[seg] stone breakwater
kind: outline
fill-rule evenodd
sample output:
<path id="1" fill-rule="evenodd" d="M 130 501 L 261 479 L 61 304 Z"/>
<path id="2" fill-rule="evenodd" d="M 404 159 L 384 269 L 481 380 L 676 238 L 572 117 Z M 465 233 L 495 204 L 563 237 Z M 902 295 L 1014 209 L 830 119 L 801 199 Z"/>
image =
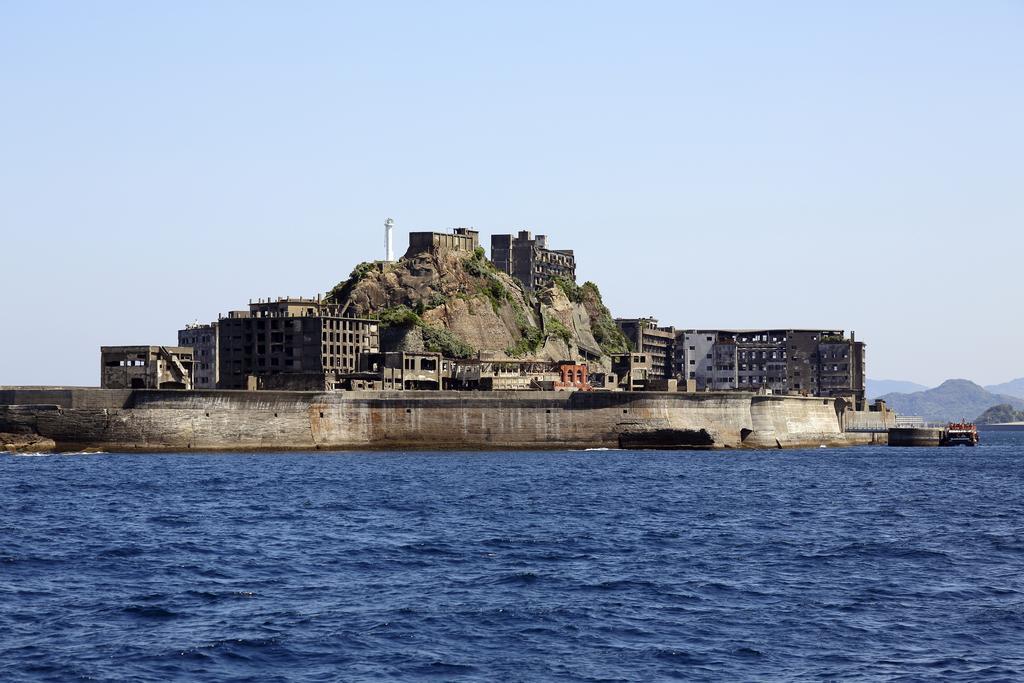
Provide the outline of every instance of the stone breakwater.
<path id="1" fill-rule="evenodd" d="M 729 393 L 618 392 L 614 393 L 498 392 L 293 392 L 108 390 L 71 388 L 0 388 L 0 432 L 35 435 L 55 442 L 57 450 L 154 451 L 218 450 L 471 449 L 661 448 L 787 448 L 855 445 L 875 442 L 876 435 L 842 431 L 844 404 L 833 399 Z"/>

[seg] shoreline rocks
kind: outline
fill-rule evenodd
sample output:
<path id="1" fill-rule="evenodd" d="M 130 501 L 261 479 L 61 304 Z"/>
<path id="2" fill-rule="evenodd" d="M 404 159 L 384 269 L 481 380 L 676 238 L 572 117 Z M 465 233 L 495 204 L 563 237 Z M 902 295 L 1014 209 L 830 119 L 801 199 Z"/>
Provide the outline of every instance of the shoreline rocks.
<path id="1" fill-rule="evenodd" d="M 54 440 L 34 433 L 24 434 L 0 433 L 0 452 L 19 453 L 39 453 L 52 452 L 56 450 L 56 444 Z"/>

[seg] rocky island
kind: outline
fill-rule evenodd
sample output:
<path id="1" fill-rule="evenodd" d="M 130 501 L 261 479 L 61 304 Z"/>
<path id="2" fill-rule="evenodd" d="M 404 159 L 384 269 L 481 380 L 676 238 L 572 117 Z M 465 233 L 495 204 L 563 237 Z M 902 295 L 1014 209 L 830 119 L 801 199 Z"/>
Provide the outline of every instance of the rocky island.
<path id="1" fill-rule="evenodd" d="M 889 414 L 863 406 L 863 372 L 854 375 L 851 357 L 864 347 L 839 331 L 775 330 L 756 335 L 745 331 L 675 331 L 650 321 L 613 319 L 595 283 L 576 284 L 573 251 L 548 249 L 543 235 L 493 236 L 490 260 L 473 230 L 458 229 L 451 233 L 411 233 L 409 249 L 401 259 L 361 263 L 321 298 L 250 302 L 250 311 L 234 311 L 209 325 L 182 329 L 177 347 L 103 347 L 100 388 L 0 387 L 0 424 L 5 450 L 41 449 L 131 451 L 188 450 L 588 448 L 771 448 L 883 442 Z M 735 371 L 705 375 L 703 352 L 720 367 L 730 352 Z M 800 387 L 814 371 L 822 374 L 811 392 Z M 785 363 L 750 362 L 781 356 Z"/>

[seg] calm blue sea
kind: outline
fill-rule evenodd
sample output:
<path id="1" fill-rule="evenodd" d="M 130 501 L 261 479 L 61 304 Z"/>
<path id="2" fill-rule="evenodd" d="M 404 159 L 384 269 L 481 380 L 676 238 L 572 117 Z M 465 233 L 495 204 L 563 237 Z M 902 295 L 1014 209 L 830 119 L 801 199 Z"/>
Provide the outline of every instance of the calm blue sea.
<path id="1" fill-rule="evenodd" d="M 0 456 L 0 681 L 203 680 L 247 681 L 422 680 L 617 681 L 648 680 L 1021 680 L 1024 676 L 1024 433 L 985 434 L 979 449 L 822 449 L 787 452 L 562 452 Z"/>

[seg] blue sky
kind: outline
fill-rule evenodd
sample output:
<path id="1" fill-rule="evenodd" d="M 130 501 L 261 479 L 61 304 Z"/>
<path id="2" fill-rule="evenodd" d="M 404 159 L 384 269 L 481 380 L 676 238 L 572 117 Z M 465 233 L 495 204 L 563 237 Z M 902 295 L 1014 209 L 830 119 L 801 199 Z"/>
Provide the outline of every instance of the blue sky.
<path id="1" fill-rule="evenodd" d="M 178 326 L 245 306 L 249 298 L 325 292 L 358 262 L 381 257 L 383 218 L 394 217 L 400 245 L 410 230 L 475 226 L 485 235 L 522 229 L 548 234 L 553 247 L 576 249 L 580 278 L 596 280 L 616 316 L 652 315 L 678 327 L 843 327 L 868 343 L 868 376 L 934 383 L 953 376 L 989 383 L 1024 375 L 1021 288 L 1024 203 L 1024 2 L 990 2 L 424 3 L 274 3 L 0 2 L 0 219 L 3 293 L 0 311 L 0 384 L 97 384 L 100 344 L 173 343 Z"/>

